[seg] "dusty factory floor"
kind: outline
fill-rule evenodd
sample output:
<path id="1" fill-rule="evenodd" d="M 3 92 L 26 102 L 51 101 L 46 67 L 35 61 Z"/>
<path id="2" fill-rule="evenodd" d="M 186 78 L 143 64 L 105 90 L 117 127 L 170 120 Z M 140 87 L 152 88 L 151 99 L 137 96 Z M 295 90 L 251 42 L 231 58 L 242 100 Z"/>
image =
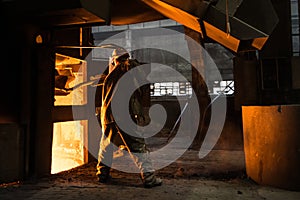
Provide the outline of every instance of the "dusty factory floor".
<path id="1" fill-rule="evenodd" d="M 147 200 L 170 199 L 174 200 L 178 199 L 217 199 L 221 200 L 236 199 L 262 199 L 279 200 L 283 199 L 290 200 L 300 200 L 300 192 L 291 191 L 268 186 L 262 186 L 255 183 L 246 176 L 244 170 L 244 153 L 240 150 L 233 151 L 219 150 L 214 150 L 207 155 L 204 159 L 199 159 L 197 151 L 191 150 L 187 150 L 178 160 L 157 172 L 164 182 L 162 186 L 149 189 L 144 188 L 138 174 L 126 173 L 114 170 L 112 172 L 112 181 L 108 184 L 101 184 L 97 182 L 95 175 L 95 169 L 96 161 L 89 162 L 88 164 L 63 172 L 31 181 L 2 184 L 0 188 L 0 200 L 10 199 L 14 200 L 21 199 L 65 199 L 73 200 L 82 199 L 86 200 L 103 199 L 142 199 Z"/>

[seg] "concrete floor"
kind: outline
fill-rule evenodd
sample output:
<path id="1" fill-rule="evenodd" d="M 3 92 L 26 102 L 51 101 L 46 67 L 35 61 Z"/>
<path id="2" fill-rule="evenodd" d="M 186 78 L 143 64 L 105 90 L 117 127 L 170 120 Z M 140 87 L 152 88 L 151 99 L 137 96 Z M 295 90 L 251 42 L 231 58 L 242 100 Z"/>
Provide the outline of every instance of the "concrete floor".
<path id="1" fill-rule="evenodd" d="M 177 160 L 168 166 L 157 171 L 158 175 L 163 178 L 163 186 L 147 189 L 143 188 L 139 175 L 134 173 L 128 173 L 112 170 L 112 181 L 108 184 L 101 184 L 96 181 L 95 172 L 96 161 L 92 161 L 87 164 L 77 168 L 31 181 L 2 184 L 0 188 L 0 200 L 12 199 L 14 200 L 21 199 L 81 199 L 87 200 L 94 199 L 142 199 L 146 200 L 159 199 L 198 199 L 217 199 L 221 200 L 236 199 L 270 199 L 274 200 L 278 199 L 296 200 L 300 200 L 300 192 L 291 191 L 268 186 L 261 186 L 248 179 L 245 173 L 244 158 L 244 152 L 240 150 L 235 151 L 221 150 L 214 150 L 203 159 L 198 159 L 198 152 L 193 150 L 188 150 Z"/>

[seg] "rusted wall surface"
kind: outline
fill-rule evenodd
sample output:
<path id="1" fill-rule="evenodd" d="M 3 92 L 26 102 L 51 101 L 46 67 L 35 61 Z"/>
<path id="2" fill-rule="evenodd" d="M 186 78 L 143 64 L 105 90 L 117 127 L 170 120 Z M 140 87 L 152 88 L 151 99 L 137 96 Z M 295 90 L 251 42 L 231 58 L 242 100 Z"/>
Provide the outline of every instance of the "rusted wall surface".
<path id="1" fill-rule="evenodd" d="M 258 183 L 261 184 L 274 186 L 287 189 L 300 190 L 300 138 L 299 130 L 300 128 L 299 120 L 300 116 L 300 105 L 275 105 L 273 106 L 243 106 L 242 110 L 244 145 L 246 168 L 248 176 Z"/>

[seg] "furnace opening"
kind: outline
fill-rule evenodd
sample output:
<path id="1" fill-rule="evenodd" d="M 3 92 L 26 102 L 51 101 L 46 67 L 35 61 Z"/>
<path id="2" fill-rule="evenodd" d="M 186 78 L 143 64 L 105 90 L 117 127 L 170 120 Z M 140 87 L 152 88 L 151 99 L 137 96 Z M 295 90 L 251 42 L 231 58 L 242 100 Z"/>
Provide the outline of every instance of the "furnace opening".
<path id="1" fill-rule="evenodd" d="M 74 120 L 73 113 L 73 109 L 82 109 L 87 103 L 87 87 L 81 84 L 86 81 L 86 61 L 71 57 L 59 54 L 56 54 L 55 73 L 54 103 L 53 116 L 53 130 L 52 153 L 51 173 L 53 174 L 71 169 L 87 163 L 88 152 L 87 145 L 88 120 L 83 118 L 82 120 Z"/>

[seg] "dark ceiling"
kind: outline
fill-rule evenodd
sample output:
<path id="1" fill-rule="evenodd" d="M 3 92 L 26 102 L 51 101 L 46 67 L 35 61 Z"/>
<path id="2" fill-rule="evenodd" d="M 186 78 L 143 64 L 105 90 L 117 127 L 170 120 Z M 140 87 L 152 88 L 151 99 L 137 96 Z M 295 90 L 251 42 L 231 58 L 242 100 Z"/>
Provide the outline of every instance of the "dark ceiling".
<path id="1" fill-rule="evenodd" d="M 43 1 L 33 0 L 2 0 L 4 15 L 8 20 L 15 19 L 15 23 L 25 22 L 35 23 L 43 27 L 64 26 L 81 25 L 117 25 L 132 24 L 170 18 L 202 34 L 202 36 L 212 39 L 235 52 L 246 49 L 261 49 L 277 24 L 278 20 L 270 0 L 237 0 L 233 1 L 221 0 L 208 1 L 202 0 L 185 0 L 184 2 L 177 0 L 91 0 L 47 0 Z"/>

